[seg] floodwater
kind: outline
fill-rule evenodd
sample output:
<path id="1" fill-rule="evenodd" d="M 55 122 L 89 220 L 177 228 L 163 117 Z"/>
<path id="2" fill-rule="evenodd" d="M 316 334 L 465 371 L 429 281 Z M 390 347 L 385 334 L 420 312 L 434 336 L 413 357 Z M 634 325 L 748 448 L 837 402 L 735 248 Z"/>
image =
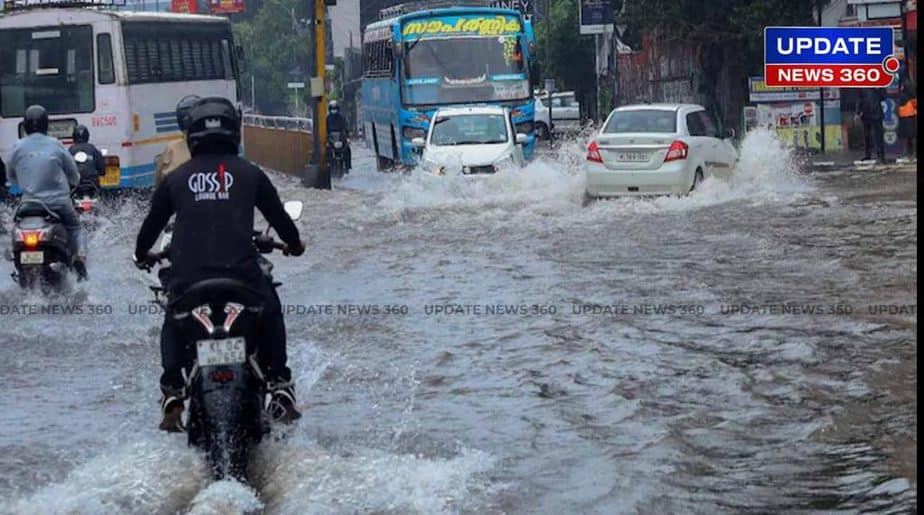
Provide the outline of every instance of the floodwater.
<path id="1" fill-rule="evenodd" d="M 153 276 L 136 271 L 129 260 L 145 202 L 126 199 L 114 215 L 102 217 L 90 240 L 91 280 L 69 297 L 49 299 L 19 292 L 9 280 L 0 291 L 0 513 L 390 513 L 573 513 L 910 512 L 916 509 L 916 175 L 913 169 L 803 172 L 769 134 L 756 131 L 743 142 L 735 177 L 727 182 L 708 178 L 691 197 L 602 201 L 584 206 L 579 143 L 539 158 L 525 169 L 475 181 L 376 172 L 367 151 L 357 148 L 356 170 L 331 191 L 306 190 L 284 176 L 275 179 L 284 199 L 302 199 L 307 205 L 299 225 L 310 248 L 300 259 L 272 255 L 288 315 L 289 353 L 304 417 L 295 427 L 279 427 L 255 452 L 253 487 L 207 479 L 202 455 L 186 447 L 184 437 L 157 432 L 159 360 L 157 338 L 161 316 L 147 310 Z"/>

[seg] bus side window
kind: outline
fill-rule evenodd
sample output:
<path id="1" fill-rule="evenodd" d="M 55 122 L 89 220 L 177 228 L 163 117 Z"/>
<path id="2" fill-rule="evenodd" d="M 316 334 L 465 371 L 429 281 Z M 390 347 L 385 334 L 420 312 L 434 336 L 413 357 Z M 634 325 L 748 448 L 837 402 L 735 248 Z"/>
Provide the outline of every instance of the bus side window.
<path id="1" fill-rule="evenodd" d="M 111 84 L 115 82 L 113 63 L 113 57 L 111 41 L 111 35 L 108 33 L 101 33 L 97 35 L 97 55 L 98 79 L 100 84 Z"/>
<path id="2" fill-rule="evenodd" d="M 230 44 L 226 38 L 221 41 L 221 51 L 222 63 L 224 71 L 224 79 L 228 80 L 237 79 L 237 74 L 232 65 L 232 56 Z"/>

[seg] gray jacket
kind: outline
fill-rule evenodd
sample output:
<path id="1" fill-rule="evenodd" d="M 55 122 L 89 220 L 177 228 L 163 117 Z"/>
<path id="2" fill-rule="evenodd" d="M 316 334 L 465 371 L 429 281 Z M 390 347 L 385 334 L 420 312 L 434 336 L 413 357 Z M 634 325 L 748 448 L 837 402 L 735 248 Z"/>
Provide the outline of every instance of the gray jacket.
<path id="1" fill-rule="evenodd" d="M 71 189 L 79 185 L 80 177 L 76 162 L 60 141 L 52 137 L 39 133 L 34 133 L 19 140 L 15 145 L 10 155 L 7 170 L 9 182 L 21 189 L 23 200 L 35 199 L 50 205 L 70 204 Z"/>

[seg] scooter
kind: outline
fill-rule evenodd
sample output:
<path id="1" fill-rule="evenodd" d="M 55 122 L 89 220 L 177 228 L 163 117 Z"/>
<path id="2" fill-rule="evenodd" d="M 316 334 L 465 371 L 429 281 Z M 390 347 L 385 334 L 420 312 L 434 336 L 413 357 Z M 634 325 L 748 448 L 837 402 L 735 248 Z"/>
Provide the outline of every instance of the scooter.
<path id="1" fill-rule="evenodd" d="M 29 200 L 21 203 L 16 210 L 13 219 L 14 223 L 12 233 L 12 251 L 11 256 L 16 270 L 10 275 L 23 289 L 30 289 L 38 285 L 45 294 L 62 287 L 66 273 L 73 266 L 73 257 L 68 244 L 68 233 L 60 217 L 39 200 Z"/>
<path id="2" fill-rule="evenodd" d="M 349 171 L 346 166 L 346 148 L 348 143 L 345 139 L 342 132 L 338 131 L 331 131 L 328 136 L 328 160 L 331 178 L 341 178 Z"/>
<path id="3" fill-rule="evenodd" d="M 184 423 L 189 445 L 205 451 L 211 473 L 216 480 L 231 477 L 247 483 L 249 454 L 269 431 L 269 416 L 265 413 L 269 396 L 265 378 L 256 358 L 258 335 L 255 328 L 263 309 L 264 296 L 242 281 L 227 278 L 209 279 L 195 283 L 179 296 L 172 299 L 165 288 L 170 276 L 169 265 L 162 265 L 157 272 L 162 286 L 151 286 L 156 302 L 178 321 L 187 346 L 186 353 L 196 358 L 187 372 L 188 407 Z M 285 245 L 272 239 L 268 230 L 254 233 L 254 244 L 262 254 L 271 253 L 275 249 L 285 250 Z M 166 230 L 153 257 L 159 264 L 168 259 L 173 225 Z M 285 210 L 294 221 L 300 217 L 303 206 L 300 201 L 285 202 Z M 265 274 L 271 272 L 273 266 L 264 258 L 261 263 Z"/>

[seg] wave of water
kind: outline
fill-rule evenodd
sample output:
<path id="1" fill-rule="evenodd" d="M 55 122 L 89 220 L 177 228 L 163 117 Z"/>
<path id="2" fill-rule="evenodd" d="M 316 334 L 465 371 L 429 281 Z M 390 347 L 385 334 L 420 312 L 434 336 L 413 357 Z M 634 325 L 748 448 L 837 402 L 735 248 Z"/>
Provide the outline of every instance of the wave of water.
<path id="1" fill-rule="evenodd" d="M 582 212 L 584 185 L 583 165 L 584 159 L 583 141 L 568 140 L 553 154 L 538 157 L 523 168 L 502 170 L 498 175 L 475 177 L 455 176 L 435 177 L 416 168 L 408 174 L 383 174 L 369 167 L 350 176 L 341 183 L 342 187 L 381 193 L 378 207 L 387 212 L 393 213 L 407 210 L 473 208 L 483 210 L 497 207 L 531 211 L 549 211 L 559 214 L 574 214 L 581 218 L 598 214 L 611 214 L 685 211 L 735 201 L 747 201 L 753 203 L 790 201 L 814 190 L 809 181 L 795 171 L 797 167 L 792 153 L 774 133 L 765 129 L 758 129 L 748 133 L 741 143 L 739 160 L 730 179 L 708 177 L 692 194 L 685 197 L 625 198 L 596 202 Z"/>

